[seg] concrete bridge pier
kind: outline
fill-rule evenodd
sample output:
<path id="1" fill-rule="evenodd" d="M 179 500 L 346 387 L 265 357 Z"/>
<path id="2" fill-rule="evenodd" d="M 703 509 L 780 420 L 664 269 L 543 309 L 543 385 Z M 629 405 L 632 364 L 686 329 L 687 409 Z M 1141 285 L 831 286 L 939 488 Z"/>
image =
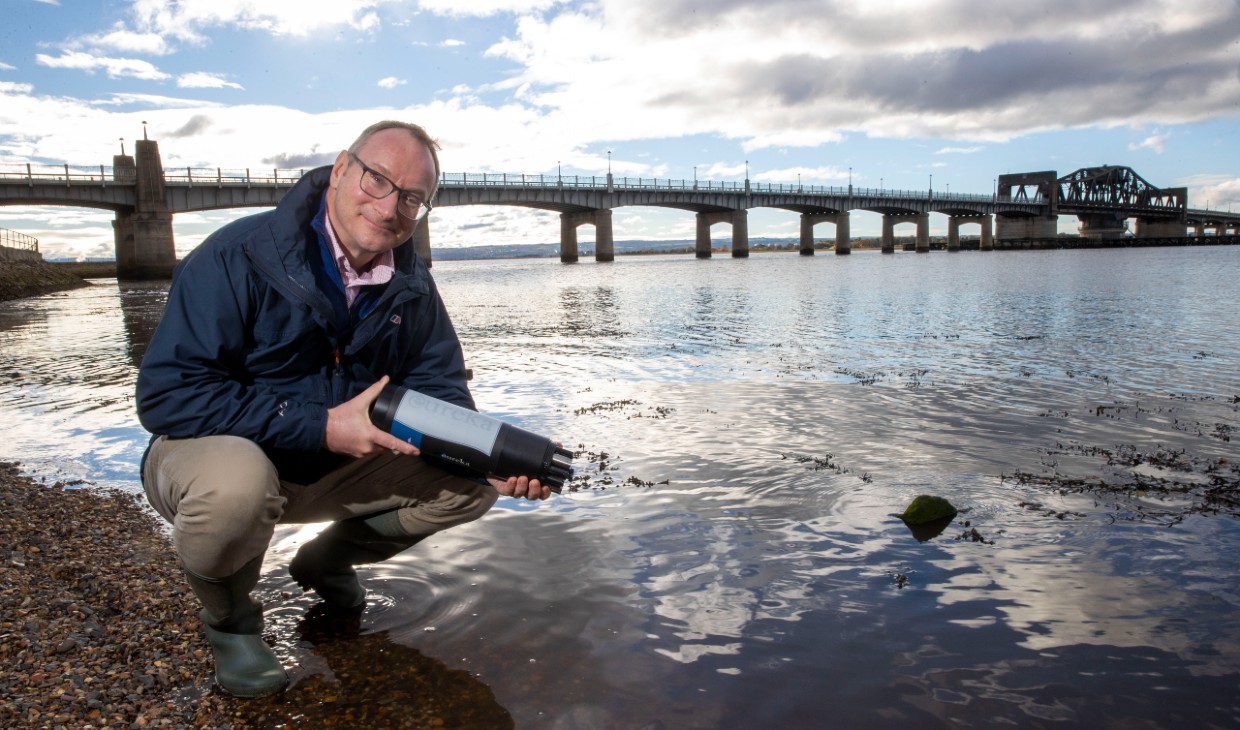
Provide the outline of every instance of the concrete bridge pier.
<path id="1" fill-rule="evenodd" d="M 711 258 L 711 244 L 710 227 L 716 223 L 725 222 L 730 223 L 732 227 L 732 258 L 746 258 L 749 254 L 748 247 L 747 210 L 743 209 L 736 210 L 698 213 L 696 217 L 696 230 L 695 253 L 697 258 Z"/>
<path id="2" fill-rule="evenodd" d="M 994 237 L 998 242 L 1026 239 L 1047 239 L 1057 237 L 1058 215 L 1044 216 L 1008 216 L 999 214 L 995 221 L 995 233 Z"/>
<path id="3" fill-rule="evenodd" d="M 429 228 L 430 220 L 429 216 L 418 223 L 412 235 L 412 240 L 414 251 L 417 255 L 421 257 L 429 268 L 432 264 L 432 256 L 430 242 L 430 235 Z"/>
<path id="4" fill-rule="evenodd" d="M 813 229 L 816 224 L 822 222 L 829 222 L 835 224 L 835 250 L 837 254 L 843 255 L 851 253 L 850 230 L 850 213 L 846 211 L 834 214 L 820 213 L 803 213 L 800 218 L 800 237 L 799 254 L 805 256 L 815 255 Z"/>
<path id="5" fill-rule="evenodd" d="M 167 204 L 163 171 L 157 143 L 150 140 L 138 140 L 135 146 L 136 159 L 119 156 L 114 159 L 115 174 L 119 179 L 133 175 L 136 179 L 136 207 L 130 211 L 119 211 L 113 224 L 118 278 L 124 280 L 158 279 L 170 277 L 176 261 L 172 224 L 172 214 Z"/>
<path id="6" fill-rule="evenodd" d="M 1082 238 L 1105 240 L 1121 239 L 1126 231 L 1126 216 L 1121 213 L 1103 212 L 1105 213 L 1077 214 L 1081 223 L 1079 233 Z"/>
<path id="7" fill-rule="evenodd" d="M 561 263 L 576 263 L 579 259 L 577 233 L 577 228 L 584 224 L 595 225 L 595 260 L 599 262 L 614 262 L 614 243 L 612 221 L 612 212 L 609 208 L 576 212 L 566 212 L 561 214 Z"/>
<path id="8" fill-rule="evenodd" d="M 993 244 L 991 230 L 991 218 L 988 214 L 981 216 L 950 216 L 949 221 L 947 247 L 947 251 L 956 252 L 960 251 L 959 229 L 962 224 L 967 225 L 975 223 L 979 224 L 980 230 L 979 250 L 993 250 Z"/>
<path id="9" fill-rule="evenodd" d="M 1134 234 L 1137 238 L 1181 238 L 1186 236 L 1188 231 L 1187 225 L 1184 221 L 1173 219 L 1153 220 L 1138 218 L 1136 222 Z"/>
<path id="10" fill-rule="evenodd" d="M 880 243 L 882 253 L 895 253 L 894 234 L 894 227 L 901 223 L 911 222 L 917 224 L 915 250 L 919 253 L 929 253 L 929 213 L 915 213 L 913 214 L 883 214 L 883 225 Z"/>

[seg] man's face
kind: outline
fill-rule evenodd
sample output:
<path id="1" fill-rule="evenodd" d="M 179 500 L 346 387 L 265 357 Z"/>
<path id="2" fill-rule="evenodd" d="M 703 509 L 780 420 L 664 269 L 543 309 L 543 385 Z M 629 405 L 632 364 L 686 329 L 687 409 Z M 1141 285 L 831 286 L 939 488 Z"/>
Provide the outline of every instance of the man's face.
<path id="1" fill-rule="evenodd" d="M 399 214 L 397 207 L 399 192 L 380 199 L 373 198 L 361 189 L 359 181 L 363 171 L 360 165 L 351 162 L 347 152 L 341 152 L 332 169 L 328 198 L 328 213 L 335 234 L 354 267 L 365 267 L 376 256 L 400 245 L 410 238 L 417 223 Z M 427 147 L 405 129 L 384 129 L 372 135 L 356 153 L 356 157 L 370 168 L 389 178 L 397 187 L 426 199 L 435 183 L 434 161 Z"/>

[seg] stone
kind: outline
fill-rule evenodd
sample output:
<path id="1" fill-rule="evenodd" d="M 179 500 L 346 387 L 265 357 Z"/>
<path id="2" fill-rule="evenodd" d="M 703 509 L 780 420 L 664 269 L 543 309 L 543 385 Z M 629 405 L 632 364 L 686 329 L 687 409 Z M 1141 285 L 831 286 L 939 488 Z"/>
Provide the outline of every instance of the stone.
<path id="1" fill-rule="evenodd" d="M 942 520 L 949 520 L 958 514 L 958 510 L 946 498 L 928 495 L 918 495 L 899 517 L 908 525 L 921 525 Z"/>

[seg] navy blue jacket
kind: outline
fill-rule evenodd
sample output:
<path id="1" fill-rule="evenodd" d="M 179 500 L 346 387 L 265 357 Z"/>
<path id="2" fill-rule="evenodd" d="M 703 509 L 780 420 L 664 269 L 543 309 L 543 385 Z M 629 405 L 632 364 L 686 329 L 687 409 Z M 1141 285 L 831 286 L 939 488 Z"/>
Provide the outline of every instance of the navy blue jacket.
<path id="1" fill-rule="evenodd" d="M 178 438 L 225 434 L 240 436 L 258 443 L 272 459 L 283 479 L 305 484 L 347 460 L 323 449 L 327 409 L 352 398 L 385 374 L 408 388 L 473 409 L 460 343 L 427 267 L 408 241 L 394 250 L 396 273 L 365 317 L 344 317 L 316 281 L 313 256 L 321 262 L 321 243 L 313 225 L 331 174 L 328 166 L 307 173 L 273 210 L 242 218 L 217 230 L 175 268 L 164 315 L 141 362 L 136 392 L 139 420 L 150 433 Z"/>

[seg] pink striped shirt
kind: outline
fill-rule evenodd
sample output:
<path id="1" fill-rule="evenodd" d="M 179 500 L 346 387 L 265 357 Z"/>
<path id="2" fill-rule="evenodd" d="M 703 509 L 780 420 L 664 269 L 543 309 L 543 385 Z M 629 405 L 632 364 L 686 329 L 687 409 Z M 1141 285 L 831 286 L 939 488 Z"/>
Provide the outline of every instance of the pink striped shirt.
<path id="1" fill-rule="evenodd" d="M 383 284 L 389 281 L 394 273 L 394 256 L 391 250 L 387 250 L 373 259 L 370 267 L 361 273 L 355 270 L 348 259 L 336 236 L 329 216 L 325 216 L 326 228 L 337 268 L 344 286 L 347 306 L 351 306 L 361 287 L 370 285 Z"/>

